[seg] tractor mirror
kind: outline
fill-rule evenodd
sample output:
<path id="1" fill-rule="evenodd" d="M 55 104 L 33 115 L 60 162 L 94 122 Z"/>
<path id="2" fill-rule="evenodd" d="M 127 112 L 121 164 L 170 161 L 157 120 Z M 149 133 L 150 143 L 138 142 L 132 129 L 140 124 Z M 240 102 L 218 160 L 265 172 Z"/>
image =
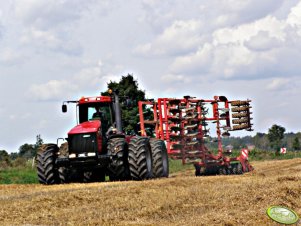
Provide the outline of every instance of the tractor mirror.
<path id="1" fill-rule="evenodd" d="M 64 104 L 62 106 L 62 112 L 65 113 L 67 112 L 67 106 L 68 105 Z"/>

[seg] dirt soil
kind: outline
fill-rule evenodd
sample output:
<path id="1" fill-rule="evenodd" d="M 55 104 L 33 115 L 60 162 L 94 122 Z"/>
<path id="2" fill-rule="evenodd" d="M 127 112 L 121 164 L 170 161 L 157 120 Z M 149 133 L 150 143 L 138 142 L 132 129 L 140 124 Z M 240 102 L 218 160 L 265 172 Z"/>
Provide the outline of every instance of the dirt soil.
<path id="1" fill-rule="evenodd" d="M 137 182 L 132 181 L 124 182 L 112 182 L 85 184 L 75 184 L 48 186 L 40 185 L 0 185 L 0 225 L 279 225 L 267 217 L 266 212 L 267 208 L 272 205 L 280 205 L 290 207 L 301 216 L 301 158 L 291 160 L 265 161 L 251 163 L 255 168 L 254 172 L 242 175 L 220 176 L 194 177 L 194 172 L 190 170 L 172 175 L 166 179 Z"/>

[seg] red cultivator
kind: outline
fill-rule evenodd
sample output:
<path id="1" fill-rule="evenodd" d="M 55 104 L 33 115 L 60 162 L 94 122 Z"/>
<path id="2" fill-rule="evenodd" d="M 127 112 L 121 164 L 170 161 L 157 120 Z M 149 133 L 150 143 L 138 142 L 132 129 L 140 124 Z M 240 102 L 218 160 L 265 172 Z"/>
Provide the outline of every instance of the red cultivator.
<path id="1" fill-rule="evenodd" d="M 230 131 L 241 130 L 252 130 L 250 106 L 250 100 L 241 101 L 237 100 L 229 102 L 225 96 L 215 96 L 213 100 L 197 99 L 189 96 L 185 96 L 181 99 L 171 98 L 160 98 L 155 101 L 143 101 L 139 102 L 139 108 L 141 135 L 144 136 L 151 135 L 145 131 L 151 128 L 151 132 L 155 137 L 165 141 L 170 158 L 175 159 L 181 159 L 183 164 L 189 163 L 193 163 L 195 167 L 197 176 L 213 174 L 241 174 L 253 170 L 253 168 L 248 162 L 249 149 L 242 149 L 239 157 L 230 157 L 226 150 L 223 150 L 222 143 L 222 137 L 230 136 Z M 215 123 L 216 133 L 218 144 L 218 152 L 216 155 L 205 146 L 205 140 L 209 133 L 208 122 Z"/>

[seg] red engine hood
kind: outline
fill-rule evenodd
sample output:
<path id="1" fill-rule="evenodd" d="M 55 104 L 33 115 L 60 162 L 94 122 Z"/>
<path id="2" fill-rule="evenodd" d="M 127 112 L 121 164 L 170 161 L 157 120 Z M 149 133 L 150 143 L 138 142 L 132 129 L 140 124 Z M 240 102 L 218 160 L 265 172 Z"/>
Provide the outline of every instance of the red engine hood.
<path id="1" fill-rule="evenodd" d="M 98 120 L 94 120 L 92 121 L 88 121 L 80 124 L 76 126 L 72 129 L 69 131 L 68 135 L 76 134 L 89 133 L 97 132 L 99 129 L 101 125 L 101 122 Z"/>

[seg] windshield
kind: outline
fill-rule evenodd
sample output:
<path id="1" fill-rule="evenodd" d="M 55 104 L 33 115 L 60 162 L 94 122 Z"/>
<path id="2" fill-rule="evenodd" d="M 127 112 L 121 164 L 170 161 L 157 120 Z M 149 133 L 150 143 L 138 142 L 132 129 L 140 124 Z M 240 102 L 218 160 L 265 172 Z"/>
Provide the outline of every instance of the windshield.
<path id="1" fill-rule="evenodd" d="M 108 122 L 109 124 L 113 124 L 114 119 L 113 118 L 113 114 L 112 107 L 111 103 L 88 103 L 86 104 L 80 104 L 79 107 L 79 121 L 80 123 L 92 120 L 99 120 Z"/>

